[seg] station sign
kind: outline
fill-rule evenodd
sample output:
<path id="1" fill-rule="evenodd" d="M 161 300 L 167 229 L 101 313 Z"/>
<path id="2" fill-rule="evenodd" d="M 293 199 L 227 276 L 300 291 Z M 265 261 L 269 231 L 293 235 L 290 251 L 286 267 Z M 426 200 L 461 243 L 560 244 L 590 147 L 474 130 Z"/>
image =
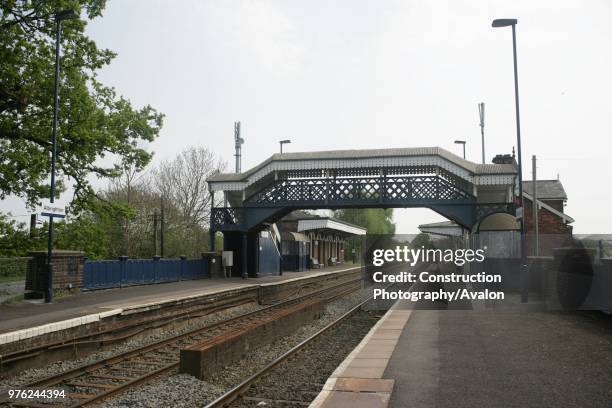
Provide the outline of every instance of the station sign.
<path id="1" fill-rule="evenodd" d="M 65 218 L 66 212 L 65 206 L 60 205 L 56 203 L 52 203 L 49 201 L 43 201 L 39 208 L 39 212 L 41 216 L 45 216 L 57 218 Z"/>

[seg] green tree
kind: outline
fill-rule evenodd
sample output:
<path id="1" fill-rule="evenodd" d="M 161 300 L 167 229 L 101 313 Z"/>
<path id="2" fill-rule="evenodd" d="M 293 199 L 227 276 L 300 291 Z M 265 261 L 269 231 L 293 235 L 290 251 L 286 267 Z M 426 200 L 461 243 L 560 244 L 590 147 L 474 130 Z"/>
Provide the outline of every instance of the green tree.
<path id="1" fill-rule="evenodd" d="M 430 249 L 434 248 L 434 246 L 429 234 L 423 233 L 419 233 L 421 234 L 417 234 L 411 242 L 412 247 L 415 248 L 420 248 L 422 247 L 426 249 Z"/>
<path id="2" fill-rule="evenodd" d="M 19 223 L 14 220 L 10 219 L 8 215 L 0 214 L 0 257 L 7 257 L 24 256 L 28 250 L 32 250 L 35 245 L 29 236 L 29 233 L 24 223 Z"/>
<path id="3" fill-rule="evenodd" d="M 54 224 L 55 246 L 59 248 L 84 251 L 86 256 L 91 259 L 112 259 L 116 257 L 109 253 L 109 249 L 112 248 L 113 236 L 109 234 L 109 230 L 112 225 L 109 220 L 93 214 L 89 212 L 84 212 L 77 217 Z M 48 224 L 45 223 L 44 227 L 40 231 L 40 235 L 46 236 L 47 232 Z"/>
<path id="4" fill-rule="evenodd" d="M 82 19 L 62 21 L 62 45 L 57 166 L 58 184 L 60 191 L 69 179 L 73 186 L 75 210 L 91 205 L 95 194 L 90 184 L 90 176 L 116 177 L 126 163 L 141 169 L 149 162 L 152 155 L 139 147 L 139 141 L 152 141 L 159 135 L 163 116 L 150 106 L 134 109 L 128 100 L 117 95 L 114 89 L 103 85 L 97 79 L 97 71 L 111 62 L 115 55 L 112 51 L 98 48 L 84 33 L 87 21 L 101 16 L 106 0 L 2 0 L 0 4 L 0 199 L 12 194 L 22 197 L 31 207 L 49 194 L 50 153 L 52 121 L 54 72 L 54 13 L 59 10 L 70 9 L 77 11 Z M 122 164 L 113 164 L 111 160 L 99 160 L 104 157 L 121 159 Z"/>
<path id="5" fill-rule="evenodd" d="M 381 248 L 388 247 L 388 243 L 392 240 L 395 232 L 395 225 L 393 221 L 393 209 L 368 208 L 366 209 L 347 209 L 337 210 L 333 213 L 335 218 L 360 226 L 366 229 L 368 236 L 367 242 L 360 237 L 355 237 L 349 238 L 346 250 L 347 259 L 351 258 L 352 251 L 355 250 L 357 260 L 361 261 L 365 251 L 367 251 L 367 246 L 377 246 Z"/>

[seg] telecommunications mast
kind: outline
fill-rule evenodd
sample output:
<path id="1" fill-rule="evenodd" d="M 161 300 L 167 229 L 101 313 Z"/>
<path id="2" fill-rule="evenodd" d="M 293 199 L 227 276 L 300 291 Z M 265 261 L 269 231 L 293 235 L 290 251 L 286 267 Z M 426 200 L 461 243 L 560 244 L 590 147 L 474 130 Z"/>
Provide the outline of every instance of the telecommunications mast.
<path id="1" fill-rule="evenodd" d="M 244 139 L 240 136 L 241 132 L 241 123 L 242 122 L 238 121 L 234 123 L 234 127 L 235 149 L 235 172 L 240 174 L 241 170 L 241 146 L 244 142 Z"/>

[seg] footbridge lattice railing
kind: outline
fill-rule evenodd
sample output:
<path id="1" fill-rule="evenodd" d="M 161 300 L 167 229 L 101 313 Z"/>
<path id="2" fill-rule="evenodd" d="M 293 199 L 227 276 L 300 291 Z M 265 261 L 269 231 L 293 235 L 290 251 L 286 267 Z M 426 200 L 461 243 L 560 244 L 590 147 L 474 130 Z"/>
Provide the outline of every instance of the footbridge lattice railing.
<path id="1" fill-rule="evenodd" d="M 382 176 L 298 178 L 277 180 L 244 200 L 241 207 L 213 208 L 211 227 L 215 230 L 247 230 L 252 228 L 263 220 L 281 216 L 293 210 L 302 208 L 376 208 L 427 207 L 458 222 L 459 224 L 470 227 L 479 220 L 494 212 L 504 212 L 514 214 L 514 206 L 510 203 L 478 203 L 474 195 L 439 175 L 416 176 L 408 175 L 380 175 Z"/>

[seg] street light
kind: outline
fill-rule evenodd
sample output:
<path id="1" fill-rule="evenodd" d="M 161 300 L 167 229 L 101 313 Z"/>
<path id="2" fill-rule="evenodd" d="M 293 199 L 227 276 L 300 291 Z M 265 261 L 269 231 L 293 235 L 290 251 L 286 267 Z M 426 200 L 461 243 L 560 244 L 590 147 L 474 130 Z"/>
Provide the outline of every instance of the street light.
<path id="1" fill-rule="evenodd" d="M 461 144 L 463 147 L 463 159 L 466 159 L 466 155 L 465 150 L 466 141 L 462 140 L 455 140 L 454 143 L 457 144 Z"/>
<path id="2" fill-rule="evenodd" d="M 494 19 L 492 23 L 492 27 L 496 28 L 501 27 L 512 26 L 514 30 L 514 26 L 518 23 L 517 19 Z"/>
<path id="3" fill-rule="evenodd" d="M 484 133 L 485 121 L 485 104 L 486 103 L 482 102 L 478 104 L 479 114 L 479 125 L 481 128 L 481 136 L 482 144 L 481 142 L 482 154 L 482 164 L 485 164 L 485 137 Z"/>
<path id="4" fill-rule="evenodd" d="M 50 202 L 53 203 L 55 196 L 55 175 L 56 161 L 57 139 L 58 113 L 58 100 L 59 84 L 60 62 L 61 20 L 78 19 L 79 15 L 73 10 L 68 9 L 59 11 L 54 14 L 56 25 L 55 69 L 54 90 L 54 100 L 52 134 L 51 169 L 50 192 Z M 53 216 L 49 216 L 48 250 L 47 257 L 47 266 L 48 270 L 47 289 L 45 295 L 45 303 L 51 303 L 53 296 L 53 264 L 52 257 L 53 235 Z"/>
<path id="5" fill-rule="evenodd" d="M 513 58 L 515 94 L 516 133 L 517 133 L 518 169 L 519 199 L 519 205 L 521 210 L 520 225 L 520 234 L 521 246 L 520 252 L 521 262 L 521 301 L 525 304 L 528 300 L 528 291 L 527 272 L 524 219 L 522 172 L 521 137 L 520 132 L 519 98 L 518 81 L 517 60 L 516 37 L 516 29 L 517 19 L 496 19 L 491 23 L 494 28 L 512 26 Z"/>
<path id="6" fill-rule="evenodd" d="M 284 144 L 288 144 L 291 143 L 291 140 L 287 139 L 286 140 L 282 140 L 279 142 L 280 146 L 280 152 L 282 155 L 283 151 L 283 146 Z"/>

